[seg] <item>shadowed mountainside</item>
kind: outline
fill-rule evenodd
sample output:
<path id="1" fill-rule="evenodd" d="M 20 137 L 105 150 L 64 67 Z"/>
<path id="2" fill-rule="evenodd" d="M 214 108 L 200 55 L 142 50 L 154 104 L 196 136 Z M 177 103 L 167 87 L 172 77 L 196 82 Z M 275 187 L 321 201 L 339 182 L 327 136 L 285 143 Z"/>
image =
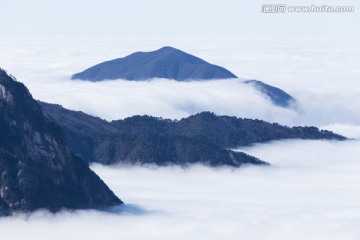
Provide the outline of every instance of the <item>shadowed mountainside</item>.
<path id="1" fill-rule="evenodd" d="M 81 155 L 90 162 L 97 162 L 105 164 L 123 163 L 128 164 L 156 164 L 162 166 L 174 164 L 185 166 L 194 163 L 201 163 L 206 165 L 215 166 L 225 165 L 238 167 L 246 163 L 258 165 L 268 164 L 254 157 L 244 153 L 231 151 L 219 146 L 204 138 L 191 137 L 179 134 L 173 134 L 170 132 L 160 130 L 168 128 L 168 123 L 172 125 L 172 121 L 162 120 L 145 116 L 142 122 L 132 123 L 121 126 L 116 122 L 109 122 L 83 113 L 65 109 L 58 105 L 40 103 L 46 113 L 61 125 L 66 134 L 73 151 Z"/>
<path id="2" fill-rule="evenodd" d="M 54 121 L 44 115 L 40 106 L 33 98 L 26 87 L 7 74 L 4 70 L 0 69 L 0 171 L 1 175 L 0 182 L 0 214 L 7 214 L 19 211 L 32 211 L 38 209 L 47 209 L 51 211 L 57 211 L 63 208 L 68 208 L 72 209 L 105 207 L 122 203 L 97 175 L 89 168 L 88 163 L 72 153 L 66 142 L 66 138 L 61 129 Z"/>
<path id="3" fill-rule="evenodd" d="M 154 163 L 158 165 L 176 164 L 183 165 L 191 163 L 202 163 L 214 166 L 228 165 L 238 167 L 245 163 L 256 164 L 265 164 L 259 160 L 244 153 L 236 152 L 227 149 L 258 143 L 282 139 L 333 139 L 342 140 L 346 138 L 331 132 L 320 130 L 314 127 L 288 127 L 263 121 L 224 116 L 218 116 L 209 112 L 204 112 L 176 121 L 146 116 L 137 116 L 110 122 L 80 112 L 68 110 L 58 105 L 41 103 L 45 113 L 57 121 L 65 132 L 73 151 L 80 154 L 89 161 L 106 164 L 123 163 L 135 164 Z"/>
<path id="4" fill-rule="evenodd" d="M 290 95 L 281 89 L 275 87 L 267 84 L 263 82 L 256 80 L 248 80 L 244 82 L 251 85 L 259 91 L 268 96 L 272 103 L 278 106 L 283 107 L 290 107 L 293 102 L 294 104 L 295 100 L 291 95 Z"/>

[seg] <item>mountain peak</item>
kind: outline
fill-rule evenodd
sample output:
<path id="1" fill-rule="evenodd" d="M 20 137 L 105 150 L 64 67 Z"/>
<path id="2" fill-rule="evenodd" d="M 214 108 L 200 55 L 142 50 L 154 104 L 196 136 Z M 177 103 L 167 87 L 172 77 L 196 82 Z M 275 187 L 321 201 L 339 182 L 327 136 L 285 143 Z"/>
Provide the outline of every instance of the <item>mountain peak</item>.
<path id="1" fill-rule="evenodd" d="M 179 81 L 219 79 L 236 78 L 236 76 L 226 69 L 216 65 L 211 64 L 202 59 L 173 47 L 169 46 L 165 46 L 154 51 L 146 52 L 136 52 L 125 57 L 104 62 L 89 68 L 79 73 L 73 75 L 71 79 L 78 79 L 90 81 L 96 81 L 122 79 L 133 81 L 138 81 L 156 78 L 165 78 Z"/>
<path id="2" fill-rule="evenodd" d="M 181 51 L 182 53 L 182 51 L 176 48 L 169 46 L 166 46 L 162 47 L 159 49 L 155 51 Z"/>

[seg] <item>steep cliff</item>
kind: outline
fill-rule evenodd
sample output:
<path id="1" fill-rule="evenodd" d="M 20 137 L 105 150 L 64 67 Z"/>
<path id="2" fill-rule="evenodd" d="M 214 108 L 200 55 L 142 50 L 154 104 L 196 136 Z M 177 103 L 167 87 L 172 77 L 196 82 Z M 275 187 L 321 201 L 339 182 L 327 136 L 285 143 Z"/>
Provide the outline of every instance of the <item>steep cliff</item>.
<path id="1" fill-rule="evenodd" d="M 98 176 L 92 172 L 85 161 L 71 152 L 61 128 L 54 122 L 44 115 L 40 106 L 32 97 L 26 87 L 7 74 L 4 70 L 0 69 L 0 171 L 1 175 L 0 182 L 0 212 L 30 211 L 38 209 L 46 209 L 56 211 L 65 208 L 75 209 L 80 208 L 99 208 L 122 203 Z"/>

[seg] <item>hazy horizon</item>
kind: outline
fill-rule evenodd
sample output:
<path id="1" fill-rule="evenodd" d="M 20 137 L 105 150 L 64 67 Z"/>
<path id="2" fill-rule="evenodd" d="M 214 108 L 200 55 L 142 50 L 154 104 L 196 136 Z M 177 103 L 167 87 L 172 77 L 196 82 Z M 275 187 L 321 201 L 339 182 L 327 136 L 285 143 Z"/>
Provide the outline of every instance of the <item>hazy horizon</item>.
<path id="1" fill-rule="evenodd" d="M 3 11 L 0 23 L 1 35 L 15 35 L 26 36 L 30 35 L 51 36 L 84 36 L 89 37 L 123 35 L 152 36 L 183 37 L 200 36 L 215 37 L 220 35 L 231 37 L 254 36 L 295 36 L 328 35 L 332 36 L 360 34 L 360 31 L 356 24 L 360 19 L 359 15 L 360 3 L 355 0 L 348 0 L 339 2 L 327 0 L 321 2 L 306 0 L 296 0 L 280 2 L 273 2 L 257 0 L 253 1 L 247 1 L 227 0 L 223 1 L 207 0 L 189 1 L 191 0 L 176 1 L 156 0 L 152 1 L 140 0 L 135 1 L 125 0 L 86 1 L 82 0 L 75 1 L 65 0 L 60 2 L 41 0 L 34 0 L 30 2 L 25 0 L 0 0 L 0 7 Z M 355 12 L 351 13 L 289 13 L 267 14 L 262 13 L 262 5 L 276 3 L 291 6 L 318 5 L 341 6 L 355 6 Z"/>

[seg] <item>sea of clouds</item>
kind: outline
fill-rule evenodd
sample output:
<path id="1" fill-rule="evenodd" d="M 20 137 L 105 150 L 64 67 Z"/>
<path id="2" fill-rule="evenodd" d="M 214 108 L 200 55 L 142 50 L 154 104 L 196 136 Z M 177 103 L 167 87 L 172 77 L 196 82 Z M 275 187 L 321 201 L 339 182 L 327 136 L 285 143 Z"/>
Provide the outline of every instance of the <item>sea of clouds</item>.
<path id="1" fill-rule="evenodd" d="M 282 141 L 241 149 L 272 163 L 272 167 L 263 167 L 249 166 L 237 169 L 222 168 L 214 169 L 202 166 L 195 166 L 185 169 L 178 167 L 157 168 L 133 167 L 107 167 L 93 164 L 92 168 L 127 204 L 122 208 L 116 208 L 106 211 L 79 211 L 71 212 L 65 211 L 55 214 L 40 211 L 30 215 L 22 215 L 0 219 L 1 236 L 5 239 L 130 239 L 200 239 L 208 240 L 245 238 L 249 239 L 340 240 L 338 239 L 357 240 L 360 234 L 359 224 L 360 220 L 360 166 L 359 141 L 334 142 L 330 141 Z"/>
<path id="2" fill-rule="evenodd" d="M 350 124 L 360 126 L 360 69 L 358 63 L 360 59 L 359 37 L 345 37 L 254 38 L 218 39 L 185 38 L 176 40 L 163 38 L 138 39 L 131 37 L 93 38 L 75 38 L 57 37 L 41 38 L 37 37 L 9 38 L 4 37 L 0 39 L 0 66 L 26 84 L 35 98 L 47 102 L 60 104 L 69 109 L 79 110 L 109 120 L 121 119 L 129 116 L 146 114 L 166 118 L 179 119 L 201 111 L 212 111 L 219 114 L 250 118 L 256 118 L 288 125 L 313 125 L 346 133 Z M 132 82 L 121 80 L 100 82 L 96 83 L 70 80 L 71 75 L 103 61 L 125 56 L 136 51 L 151 51 L 167 45 L 172 46 L 193 54 L 213 63 L 225 67 L 242 79 L 256 79 L 280 88 L 284 90 L 297 99 L 295 106 L 289 110 L 275 106 L 261 93 L 244 84 L 239 79 L 199 82 L 179 82 L 159 79 L 143 82 Z"/>
<path id="3" fill-rule="evenodd" d="M 174 119 L 178 119 L 202 111 L 211 111 L 220 114 L 251 118 L 257 118 L 289 125 L 312 125 L 332 130 L 355 139 L 360 138 L 360 42 L 358 37 L 316 38 L 299 38 L 177 39 L 136 39 L 132 37 L 104 38 L 4 38 L 0 38 L 0 66 L 26 84 L 35 98 L 52 103 L 58 103 L 70 109 L 78 110 L 110 120 L 145 114 Z M 127 205 L 104 211 L 64 211 L 54 215 L 43 211 L 32 214 L 0 219 L 1 236 L 5 239 L 130 239 L 324 239 L 358 239 L 360 219 L 360 174 L 360 141 L 354 140 L 341 142 L 325 141 L 295 141 L 275 142 L 239 149 L 271 163 L 272 167 L 258 167 L 250 166 L 238 169 L 221 168 L 213 169 L 202 166 L 195 166 L 185 169 L 177 167 L 156 168 L 92 165 L 93 169 Z M 166 45 L 173 46 L 229 69 L 241 79 L 200 82 L 180 82 L 157 79 L 145 82 L 109 81 L 95 83 L 69 80 L 72 74 L 103 61 L 125 56 L 135 51 L 151 51 Z M 290 109 L 276 107 L 263 95 L 249 86 L 242 83 L 242 79 L 256 79 L 281 88 L 296 98 L 298 102 Z"/>

